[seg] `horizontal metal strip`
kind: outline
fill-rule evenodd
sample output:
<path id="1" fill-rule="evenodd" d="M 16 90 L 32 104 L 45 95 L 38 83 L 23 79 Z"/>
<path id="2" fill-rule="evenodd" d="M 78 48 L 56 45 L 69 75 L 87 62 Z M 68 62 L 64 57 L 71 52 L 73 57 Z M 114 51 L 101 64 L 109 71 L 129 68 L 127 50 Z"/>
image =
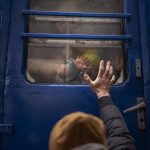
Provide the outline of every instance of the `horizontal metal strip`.
<path id="1" fill-rule="evenodd" d="M 79 34 L 55 34 L 39 33 L 21 33 L 22 38 L 23 37 L 36 38 L 46 38 L 61 39 L 81 39 L 96 40 L 114 40 L 118 41 L 123 40 L 131 40 L 132 38 L 132 36 L 130 35 L 95 35 Z"/>
<path id="2" fill-rule="evenodd" d="M 120 24 L 122 23 L 121 19 L 115 18 L 101 18 L 85 17 L 72 17 L 56 16 L 31 16 L 31 20 L 30 21 L 35 22 L 39 21 L 37 22 L 68 22 L 83 23 L 107 23 Z"/>
<path id="3" fill-rule="evenodd" d="M 51 11 L 43 11 L 27 10 L 22 10 L 23 15 L 41 15 L 56 16 L 60 16 L 75 17 L 93 17 L 108 18 L 130 18 L 131 16 L 130 14 L 116 13 L 94 13 L 78 12 L 67 12 Z"/>

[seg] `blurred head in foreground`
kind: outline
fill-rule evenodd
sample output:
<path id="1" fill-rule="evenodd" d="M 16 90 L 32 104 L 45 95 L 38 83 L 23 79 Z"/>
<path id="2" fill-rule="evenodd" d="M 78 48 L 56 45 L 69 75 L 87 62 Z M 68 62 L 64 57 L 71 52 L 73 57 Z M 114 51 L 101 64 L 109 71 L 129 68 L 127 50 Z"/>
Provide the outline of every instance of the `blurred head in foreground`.
<path id="1" fill-rule="evenodd" d="M 90 114 L 86 114 L 81 112 L 77 112 L 67 115 L 57 122 L 52 131 L 50 135 L 49 142 L 49 150 L 68 150 L 81 146 L 85 144 L 91 143 L 95 143 L 100 144 L 106 146 L 105 129 L 105 127 L 103 122 L 101 119 Z"/>

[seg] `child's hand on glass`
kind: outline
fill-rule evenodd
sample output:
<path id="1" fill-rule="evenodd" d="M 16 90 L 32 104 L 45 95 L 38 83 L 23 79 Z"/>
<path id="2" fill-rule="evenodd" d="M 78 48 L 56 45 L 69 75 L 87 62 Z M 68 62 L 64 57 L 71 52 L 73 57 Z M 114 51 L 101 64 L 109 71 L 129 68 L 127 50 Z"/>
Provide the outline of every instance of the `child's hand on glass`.
<path id="1" fill-rule="evenodd" d="M 75 65 L 77 69 L 81 70 L 87 68 L 87 65 L 86 65 L 88 61 L 88 58 L 83 56 L 78 56 L 75 61 Z"/>

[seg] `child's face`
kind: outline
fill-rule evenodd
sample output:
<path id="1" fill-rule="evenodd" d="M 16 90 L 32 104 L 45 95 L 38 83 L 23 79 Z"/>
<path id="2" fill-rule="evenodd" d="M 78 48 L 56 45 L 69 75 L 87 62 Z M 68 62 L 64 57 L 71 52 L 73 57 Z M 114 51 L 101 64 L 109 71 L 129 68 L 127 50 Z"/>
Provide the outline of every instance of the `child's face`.
<path id="1" fill-rule="evenodd" d="M 59 64 L 57 70 L 57 74 L 61 77 L 65 77 L 66 71 L 66 65 L 64 64 Z"/>

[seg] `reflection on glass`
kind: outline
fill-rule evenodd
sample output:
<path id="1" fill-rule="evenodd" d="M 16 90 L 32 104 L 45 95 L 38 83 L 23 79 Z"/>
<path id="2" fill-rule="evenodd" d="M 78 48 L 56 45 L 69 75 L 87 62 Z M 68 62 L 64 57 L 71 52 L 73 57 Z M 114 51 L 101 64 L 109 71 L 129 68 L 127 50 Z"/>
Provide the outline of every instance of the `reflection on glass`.
<path id="1" fill-rule="evenodd" d="M 98 71 L 99 61 L 103 59 L 105 61 L 110 60 L 114 68 L 114 73 L 117 77 L 115 83 L 122 83 L 125 79 L 124 73 L 125 71 L 123 61 L 123 53 L 122 42 L 118 41 L 105 41 L 71 40 L 66 40 L 46 39 L 29 39 L 28 49 L 27 70 L 27 77 L 30 82 L 40 83 L 63 84 L 85 84 L 83 77 L 84 73 L 87 73 L 94 80 L 96 76 Z"/>
<path id="2" fill-rule="evenodd" d="M 47 33 L 66 34 L 111 34 L 113 35 L 118 34 L 122 34 L 122 19 L 117 19 L 91 18 L 73 17 L 62 17 L 44 16 L 30 16 L 29 23 L 29 32 L 38 33 Z"/>
<path id="3" fill-rule="evenodd" d="M 39 10 L 56 11 L 73 12 L 99 12 L 103 13 L 114 12 L 114 13 L 118 12 L 122 12 L 123 4 L 123 0 L 30 0 L 30 6 L 29 4 L 30 9 L 35 10 Z"/>

